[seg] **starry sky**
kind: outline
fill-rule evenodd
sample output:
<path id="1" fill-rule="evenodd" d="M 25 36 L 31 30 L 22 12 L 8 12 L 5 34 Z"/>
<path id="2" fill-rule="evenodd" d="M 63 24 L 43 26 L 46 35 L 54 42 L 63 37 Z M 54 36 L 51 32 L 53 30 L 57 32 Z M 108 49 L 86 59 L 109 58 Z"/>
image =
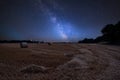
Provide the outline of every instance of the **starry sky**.
<path id="1" fill-rule="evenodd" d="M 0 0 L 0 39 L 3 40 L 7 39 L 8 40 L 26 40 L 30 39 L 35 40 L 54 41 L 77 41 L 86 38 L 96 38 L 96 37 L 101 35 L 101 29 L 107 24 L 113 24 L 117 23 L 120 19 L 120 0 Z"/>

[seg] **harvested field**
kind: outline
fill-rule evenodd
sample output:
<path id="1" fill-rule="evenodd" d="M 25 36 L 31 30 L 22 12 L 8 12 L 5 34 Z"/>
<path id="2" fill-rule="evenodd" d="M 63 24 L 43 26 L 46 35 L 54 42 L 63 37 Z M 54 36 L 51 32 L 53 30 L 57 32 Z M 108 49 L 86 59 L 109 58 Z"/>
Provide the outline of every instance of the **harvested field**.
<path id="1" fill-rule="evenodd" d="M 47 44 L 28 44 L 28 48 L 20 48 L 20 45 L 18 44 L 0 44 L 0 80 L 120 80 L 120 47 L 118 46 L 105 45 L 95 44 L 54 44 L 54 43 L 50 46 Z"/>

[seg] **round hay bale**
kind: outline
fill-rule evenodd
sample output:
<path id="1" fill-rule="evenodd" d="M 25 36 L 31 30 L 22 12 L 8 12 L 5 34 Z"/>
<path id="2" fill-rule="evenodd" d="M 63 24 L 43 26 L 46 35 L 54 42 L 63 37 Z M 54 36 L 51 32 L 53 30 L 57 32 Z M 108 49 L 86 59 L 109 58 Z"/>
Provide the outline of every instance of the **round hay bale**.
<path id="1" fill-rule="evenodd" d="M 20 45 L 21 48 L 28 48 L 28 46 L 27 42 L 21 42 Z"/>
<path id="2" fill-rule="evenodd" d="M 50 42 L 48 42 L 48 45 L 51 46 L 53 44 Z"/>

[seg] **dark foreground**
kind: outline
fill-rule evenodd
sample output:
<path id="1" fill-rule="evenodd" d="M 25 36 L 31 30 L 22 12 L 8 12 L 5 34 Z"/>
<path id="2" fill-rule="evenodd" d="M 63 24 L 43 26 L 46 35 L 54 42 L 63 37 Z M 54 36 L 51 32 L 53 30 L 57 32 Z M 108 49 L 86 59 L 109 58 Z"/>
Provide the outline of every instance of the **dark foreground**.
<path id="1" fill-rule="evenodd" d="M 120 47 L 118 46 L 103 45 L 95 44 L 53 44 L 50 46 L 46 44 L 29 44 L 29 48 L 21 48 L 20 49 L 19 44 L 0 44 L 0 80 L 120 80 Z"/>

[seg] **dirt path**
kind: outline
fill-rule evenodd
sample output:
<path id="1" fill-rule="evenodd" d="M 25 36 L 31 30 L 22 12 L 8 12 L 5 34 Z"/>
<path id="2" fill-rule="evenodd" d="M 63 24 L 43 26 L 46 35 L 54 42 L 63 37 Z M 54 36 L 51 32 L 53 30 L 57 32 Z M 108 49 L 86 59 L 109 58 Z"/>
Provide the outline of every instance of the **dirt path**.
<path id="1" fill-rule="evenodd" d="M 90 66 L 88 67 L 90 67 L 95 64 L 100 65 L 97 67 L 95 67 L 100 69 L 100 71 L 97 75 L 93 75 L 90 77 L 94 76 L 94 79 L 97 80 L 120 80 L 120 75 L 119 77 L 120 73 L 120 47 L 113 46 L 101 45 L 96 45 L 90 44 L 92 45 L 84 45 L 80 46 L 82 45 L 78 45 L 84 49 L 86 49 L 92 52 L 93 53 L 92 58 L 93 56 L 97 59 L 93 62 L 97 62 L 95 63 Z M 96 71 L 92 70 L 94 71 L 92 72 L 97 72 L 97 68 Z"/>
<path id="2" fill-rule="evenodd" d="M 69 61 L 65 64 L 58 67 L 56 72 L 54 73 L 55 79 L 60 80 L 71 80 L 69 79 L 74 80 L 120 80 L 120 52 L 119 54 L 120 50 L 120 47 L 116 46 L 110 46 L 94 44 L 82 44 L 78 45 L 74 44 L 73 47 L 77 49 L 79 52 L 79 54 L 75 55 L 74 55 L 73 59 Z M 60 77 L 61 76 L 63 77 Z"/>

